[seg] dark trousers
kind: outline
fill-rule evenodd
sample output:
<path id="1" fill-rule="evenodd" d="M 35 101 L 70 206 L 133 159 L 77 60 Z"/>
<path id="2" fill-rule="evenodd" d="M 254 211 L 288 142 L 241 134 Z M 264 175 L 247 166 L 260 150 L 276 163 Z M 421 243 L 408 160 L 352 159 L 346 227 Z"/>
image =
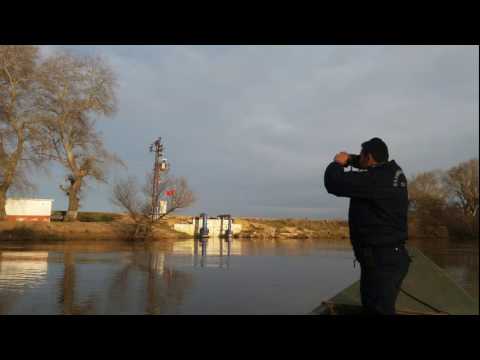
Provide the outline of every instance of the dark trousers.
<path id="1" fill-rule="evenodd" d="M 375 248 L 370 248 L 356 249 L 355 253 L 361 267 L 361 271 L 360 288 L 362 304 L 364 309 L 364 313 L 368 315 L 395 315 L 395 305 L 400 289 L 403 280 L 408 272 L 410 262 L 410 258 L 406 249 L 402 246 L 397 247 Z"/>

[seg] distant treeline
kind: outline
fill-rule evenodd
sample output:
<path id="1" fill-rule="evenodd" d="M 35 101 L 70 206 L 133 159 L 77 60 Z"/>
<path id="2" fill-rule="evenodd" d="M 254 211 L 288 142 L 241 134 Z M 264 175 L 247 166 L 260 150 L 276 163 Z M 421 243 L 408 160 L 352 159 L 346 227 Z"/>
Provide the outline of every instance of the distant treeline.
<path id="1" fill-rule="evenodd" d="M 479 224 L 479 216 L 478 212 L 479 202 L 479 159 L 472 159 L 461 163 L 447 170 L 434 170 L 417 174 L 410 179 L 408 187 L 409 193 L 409 204 L 410 218 L 414 224 L 414 230 L 417 236 L 438 236 L 447 233 L 450 238 L 478 238 Z"/>

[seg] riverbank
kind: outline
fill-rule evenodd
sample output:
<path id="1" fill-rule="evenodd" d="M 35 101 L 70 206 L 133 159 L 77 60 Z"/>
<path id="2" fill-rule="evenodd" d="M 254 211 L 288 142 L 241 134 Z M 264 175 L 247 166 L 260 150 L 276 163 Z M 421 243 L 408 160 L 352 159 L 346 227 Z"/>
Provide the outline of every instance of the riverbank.
<path id="1" fill-rule="evenodd" d="M 118 240 L 125 241 L 133 238 L 137 226 L 126 216 L 119 214 L 108 215 L 82 216 L 83 221 L 69 222 L 53 221 L 48 223 L 34 222 L 12 222 L 6 221 L 0 222 L 0 241 L 27 241 L 54 242 L 72 240 L 85 241 L 108 240 Z M 241 218 L 236 218 L 234 222 L 243 226 L 240 234 L 236 234 L 234 238 L 245 239 L 349 239 L 348 222 L 333 220 L 309 220 L 287 219 Z M 192 217 L 180 216 L 171 216 L 154 225 L 152 240 L 171 240 L 192 238 L 189 235 L 175 231 L 173 227 L 175 223 L 184 223 L 190 221 Z"/>
<path id="2" fill-rule="evenodd" d="M 335 220 L 320 220 L 298 219 L 281 219 L 236 217 L 234 220 L 235 224 L 241 225 L 241 232 L 234 235 L 234 238 L 241 239 L 335 239 L 349 239 L 349 230 L 347 221 Z M 191 221 L 191 217 L 181 216 L 172 216 L 165 221 L 172 230 L 175 223 L 186 223 Z"/>
<path id="3" fill-rule="evenodd" d="M 236 223 L 242 225 L 242 232 L 235 237 L 247 239 L 268 238 L 291 239 L 349 239 L 348 222 L 339 220 L 319 220 L 297 219 L 275 219 L 253 218 L 237 218 Z"/>
<path id="4" fill-rule="evenodd" d="M 84 213 L 79 217 L 81 221 L 71 222 L 53 221 L 48 223 L 32 222 L 0 222 L 0 241 L 27 241 L 54 242 L 72 240 L 85 241 L 108 240 L 116 240 L 127 241 L 133 238 L 137 227 L 125 214 L 106 213 Z M 338 239 L 349 240 L 349 234 L 348 221 L 339 220 L 283 219 L 254 218 L 235 218 L 235 223 L 241 225 L 242 229 L 239 234 L 235 234 L 236 239 Z M 191 217 L 185 216 L 168 216 L 167 218 L 154 225 L 152 237 L 153 240 L 173 240 L 188 239 L 192 236 L 174 230 L 174 224 L 191 222 Z M 431 237 L 438 238 L 449 238 L 446 229 L 425 229 L 418 231 L 418 225 L 413 218 L 409 224 L 409 238 Z"/>
<path id="5" fill-rule="evenodd" d="M 35 222 L 0 222 L 0 241 L 21 241 L 44 242 L 79 241 L 95 241 L 110 240 L 127 241 L 133 239 L 136 229 L 136 225 L 131 221 L 125 218 L 121 217 L 113 221 L 103 222 L 95 222 L 91 221 L 83 222 L 79 221 L 73 222 L 51 222 L 47 223 Z M 168 240 L 186 239 L 190 236 L 177 232 L 172 229 L 168 222 L 164 221 L 156 224 L 153 229 L 153 240 Z"/>

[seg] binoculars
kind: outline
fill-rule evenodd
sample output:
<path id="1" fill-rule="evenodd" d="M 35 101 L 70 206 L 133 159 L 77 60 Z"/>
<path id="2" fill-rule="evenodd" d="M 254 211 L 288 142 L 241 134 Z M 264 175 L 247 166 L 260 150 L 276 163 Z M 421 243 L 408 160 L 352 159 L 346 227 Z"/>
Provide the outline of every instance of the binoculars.
<path id="1" fill-rule="evenodd" d="M 360 161 L 360 155 L 354 154 L 349 154 L 349 158 L 347 162 L 346 166 L 351 166 L 356 168 L 360 168 L 359 159 Z"/>

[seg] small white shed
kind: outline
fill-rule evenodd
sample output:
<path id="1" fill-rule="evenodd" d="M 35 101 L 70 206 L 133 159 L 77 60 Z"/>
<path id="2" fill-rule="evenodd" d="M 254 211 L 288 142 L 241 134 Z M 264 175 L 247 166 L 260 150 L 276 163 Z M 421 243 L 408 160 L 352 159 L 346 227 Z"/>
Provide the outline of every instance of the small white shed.
<path id="1" fill-rule="evenodd" d="M 6 210 L 7 220 L 16 221 L 39 221 L 50 222 L 50 218 L 52 211 L 52 207 L 53 199 L 34 199 L 8 198 L 6 201 Z"/>
<path id="2" fill-rule="evenodd" d="M 165 214 L 167 211 L 167 201 L 163 200 L 160 200 L 159 203 L 159 213 L 161 214 Z"/>

